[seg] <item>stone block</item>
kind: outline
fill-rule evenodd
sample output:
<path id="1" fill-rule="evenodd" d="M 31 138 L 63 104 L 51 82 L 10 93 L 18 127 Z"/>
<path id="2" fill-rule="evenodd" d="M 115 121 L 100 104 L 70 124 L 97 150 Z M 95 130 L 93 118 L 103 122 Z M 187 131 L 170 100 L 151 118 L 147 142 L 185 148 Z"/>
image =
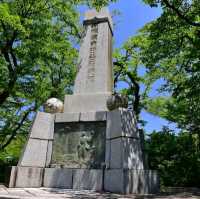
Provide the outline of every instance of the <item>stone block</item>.
<path id="1" fill-rule="evenodd" d="M 43 168 L 31 167 L 22 167 L 18 166 L 17 169 L 17 173 L 15 185 L 16 188 L 38 188 L 42 186 L 43 170 Z"/>
<path id="2" fill-rule="evenodd" d="M 126 185 L 125 183 L 125 188 L 124 193 L 128 193 L 145 194 L 151 194 L 159 192 L 159 179 L 157 173 L 157 172 L 150 170 L 127 170 L 126 169 L 124 178 Z"/>
<path id="3" fill-rule="evenodd" d="M 141 147 L 140 140 L 131 138 L 122 138 L 122 142 L 123 152 L 122 156 L 123 158 L 123 165 L 122 167 L 126 169 L 134 169 L 139 170 L 144 169 L 144 164 L 142 152 Z"/>
<path id="4" fill-rule="evenodd" d="M 14 188 L 15 186 L 16 179 L 17 173 L 17 167 L 16 166 L 12 166 L 11 172 L 10 175 L 9 188 Z"/>
<path id="5" fill-rule="evenodd" d="M 128 137 L 139 138 L 139 131 L 137 130 L 137 126 L 135 118 L 133 114 L 130 110 L 124 109 L 117 109 L 107 113 L 107 134 L 106 138 L 109 139 L 111 139 L 119 137 Z"/>
<path id="6" fill-rule="evenodd" d="M 148 170 L 120 169 L 112 169 L 108 170 L 105 170 L 104 185 L 105 192 L 106 191 L 125 194 L 148 194 L 157 193 L 159 190 L 159 181 L 157 173 L 154 171 Z"/>
<path id="7" fill-rule="evenodd" d="M 106 115 L 107 114 L 106 111 L 100 111 L 98 112 L 85 112 L 80 114 L 80 121 L 86 122 L 87 121 L 106 121 L 107 118 Z"/>
<path id="8" fill-rule="evenodd" d="M 59 188 L 72 189 L 72 169 L 62 168 L 45 168 L 44 175 L 44 179 L 43 186 L 49 188 Z"/>
<path id="9" fill-rule="evenodd" d="M 103 170 L 87 169 L 74 169 L 73 174 L 73 189 L 80 190 L 87 190 L 102 191 L 103 187 Z"/>
<path id="10" fill-rule="evenodd" d="M 80 119 L 80 113 L 78 112 L 76 113 L 57 113 L 56 116 L 55 122 L 57 123 L 72 122 L 78 122 Z"/>
<path id="11" fill-rule="evenodd" d="M 117 137 L 122 136 L 122 127 L 121 118 L 121 114 L 119 110 L 114 110 L 107 113 L 107 126 L 106 135 L 106 139 L 109 139 Z"/>
<path id="12" fill-rule="evenodd" d="M 116 169 L 121 169 L 119 168 L 128 169 L 144 169 L 142 152 L 141 150 L 140 141 L 137 139 L 130 138 L 126 137 L 121 137 L 114 139 L 110 140 L 110 159 L 109 168 Z M 109 151 L 108 145 L 107 148 Z"/>
<path id="13" fill-rule="evenodd" d="M 99 11 L 101 12 L 97 12 L 96 10 L 90 10 L 85 13 L 85 17 L 84 19 L 85 23 L 94 23 L 96 19 L 96 22 L 104 20 L 107 20 L 109 23 L 111 27 L 110 26 L 112 32 L 113 30 L 113 25 L 111 15 L 109 14 L 109 10 L 106 8 L 104 8 Z M 90 22 L 91 21 L 93 22 Z"/>
<path id="14" fill-rule="evenodd" d="M 122 138 L 116 138 L 118 139 L 114 139 L 110 141 L 110 165 L 109 163 L 110 167 L 109 168 L 121 169 L 123 165 L 122 162 L 123 164 L 123 158 L 124 148 L 122 140 Z"/>
<path id="15" fill-rule="evenodd" d="M 111 154 L 111 140 L 106 140 L 105 153 L 105 164 L 106 168 L 110 168 L 110 164 Z"/>
<path id="16" fill-rule="evenodd" d="M 48 146 L 48 140 L 46 140 L 34 139 L 30 138 L 26 146 L 23 154 L 22 155 L 21 161 L 19 163 L 20 166 L 40 167 L 45 167 L 46 163 L 47 154 Z"/>
<path id="17" fill-rule="evenodd" d="M 111 169 L 107 170 L 106 168 L 104 175 L 104 190 L 107 191 L 117 193 L 124 193 L 124 174 L 122 169 Z"/>
<path id="18" fill-rule="evenodd" d="M 107 99 L 111 94 L 110 93 L 108 94 L 83 94 L 77 95 L 79 94 L 73 95 L 66 95 L 65 98 L 64 108 L 64 112 L 72 113 L 75 112 L 75 113 L 82 112 L 102 111 L 107 111 L 106 103 Z"/>
<path id="19" fill-rule="evenodd" d="M 53 114 L 41 112 L 37 112 L 37 114 L 34 121 L 33 125 L 31 129 L 30 137 L 32 138 L 45 139 L 53 139 L 54 125 L 55 115 Z"/>
<path id="20" fill-rule="evenodd" d="M 46 165 L 44 166 L 48 167 L 49 167 L 49 166 L 51 162 L 52 153 L 53 147 L 53 141 L 48 141 L 48 145 L 46 157 Z"/>

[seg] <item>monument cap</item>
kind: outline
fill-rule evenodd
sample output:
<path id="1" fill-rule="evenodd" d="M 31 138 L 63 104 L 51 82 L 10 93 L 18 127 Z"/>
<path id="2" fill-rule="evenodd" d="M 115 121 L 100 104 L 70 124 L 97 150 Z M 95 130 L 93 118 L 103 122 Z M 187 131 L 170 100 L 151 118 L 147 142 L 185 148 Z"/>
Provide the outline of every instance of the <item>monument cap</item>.
<path id="1" fill-rule="evenodd" d="M 104 7 L 105 8 L 102 8 L 99 12 L 94 9 L 90 10 L 85 13 L 84 22 L 83 21 L 84 25 L 86 25 L 96 23 L 106 22 L 107 21 L 111 30 L 111 31 L 113 35 L 113 25 L 112 18 L 111 16 L 108 8 Z"/>

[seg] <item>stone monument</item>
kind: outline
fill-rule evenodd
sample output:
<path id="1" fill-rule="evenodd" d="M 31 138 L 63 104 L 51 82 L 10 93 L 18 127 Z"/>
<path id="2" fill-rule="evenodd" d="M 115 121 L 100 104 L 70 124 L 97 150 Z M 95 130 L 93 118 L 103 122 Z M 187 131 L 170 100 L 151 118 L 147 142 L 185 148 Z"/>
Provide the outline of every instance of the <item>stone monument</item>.
<path id="1" fill-rule="evenodd" d="M 107 9 L 103 9 L 99 12 L 92 10 L 86 13 L 84 21 L 85 32 L 80 50 L 78 69 L 74 89 L 74 94 L 65 96 L 64 107 L 63 113 L 50 113 L 38 112 L 33 123 L 28 140 L 20 160 L 17 166 L 12 168 L 9 187 L 36 187 L 61 188 L 81 190 L 82 189 L 100 191 L 107 191 L 121 193 L 153 193 L 159 191 L 159 181 L 156 171 L 146 170 L 143 159 L 142 140 L 138 130 L 134 114 L 129 110 L 122 108 L 117 108 L 111 111 L 107 110 L 107 99 L 113 94 L 112 65 L 112 41 L 113 29 L 112 20 Z"/>

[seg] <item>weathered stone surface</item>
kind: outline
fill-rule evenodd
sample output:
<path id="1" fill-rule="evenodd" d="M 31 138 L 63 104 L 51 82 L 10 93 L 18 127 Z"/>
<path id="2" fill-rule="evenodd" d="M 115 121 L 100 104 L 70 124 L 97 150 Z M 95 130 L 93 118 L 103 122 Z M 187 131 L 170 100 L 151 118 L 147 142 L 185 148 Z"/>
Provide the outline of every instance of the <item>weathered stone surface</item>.
<path id="1" fill-rule="evenodd" d="M 106 139 L 109 139 L 117 137 L 122 136 L 123 131 L 122 130 L 121 115 L 119 110 L 114 110 L 107 113 L 107 130 Z"/>
<path id="2" fill-rule="evenodd" d="M 46 157 L 46 165 L 44 166 L 49 167 L 50 166 L 52 154 L 53 146 L 53 141 L 48 141 L 48 145 Z"/>
<path id="3" fill-rule="evenodd" d="M 107 107 L 110 111 L 120 108 L 128 108 L 128 98 L 126 96 L 119 94 L 115 93 L 110 97 L 108 98 L 107 103 Z"/>
<path id="4" fill-rule="evenodd" d="M 107 111 L 106 102 L 107 99 L 110 94 L 88 94 L 80 95 L 76 94 L 78 95 L 66 95 L 65 97 L 64 112 L 73 113 L 73 112 L 77 113 L 82 112 L 103 111 Z"/>
<path id="5" fill-rule="evenodd" d="M 126 184 L 125 187 L 124 193 L 137 193 L 141 194 L 156 193 L 159 191 L 159 181 L 158 177 L 157 172 L 150 170 L 126 170 L 125 173 L 124 179 Z"/>
<path id="6" fill-rule="evenodd" d="M 139 133 L 137 129 L 137 125 L 133 114 L 132 112 L 126 109 L 117 109 L 107 113 L 107 139 L 111 139 L 119 137 L 130 137 L 139 138 Z"/>
<path id="7" fill-rule="evenodd" d="M 105 155 L 105 164 L 106 168 L 110 168 L 110 164 L 111 154 L 111 140 L 106 140 L 106 144 Z"/>
<path id="8" fill-rule="evenodd" d="M 113 32 L 113 24 L 111 16 L 108 9 L 107 8 L 103 8 L 99 13 L 95 10 L 90 10 L 85 13 L 85 16 L 84 21 L 88 23 L 92 23 L 105 20 L 106 21 L 108 21 L 110 26 L 112 27 L 110 27 L 112 30 Z"/>
<path id="9" fill-rule="evenodd" d="M 124 168 L 125 169 L 144 169 L 142 154 L 140 143 L 140 141 L 136 139 L 125 137 L 119 137 L 121 138 L 112 139 L 110 142 L 110 164 L 109 168 L 116 169 Z"/>
<path id="10" fill-rule="evenodd" d="M 106 121 L 107 117 L 107 112 L 105 111 L 100 111 L 98 112 L 87 112 L 81 113 L 80 117 L 80 121 L 85 121 L 83 122 L 88 121 L 92 121 L 90 122 L 95 121 Z"/>
<path id="11" fill-rule="evenodd" d="M 108 168 L 113 168 L 118 169 L 123 168 L 122 162 L 123 164 L 123 158 L 124 148 L 123 143 L 121 138 L 116 138 L 118 139 L 114 139 L 110 141 L 110 167 Z"/>
<path id="12" fill-rule="evenodd" d="M 139 138 L 139 132 L 137 128 L 137 122 L 134 114 L 131 110 L 125 109 L 120 109 L 122 124 L 123 136 L 138 138 Z"/>
<path id="13" fill-rule="evenodd" d="M 73 172 L 73 189 L 82 190 L 84 189 L 89 190 L 102 191 L 103 185 L 103 171 L 101 170 L 97 170 L 91 169 L 93 170 L 83 169 L 75 169 Z"/>
<path id="14" fill-rule="evenodd" d="M 16 166 L 12 166 L 10 177 L 9 186 L 10 188 L 14 188 L 15 186 L 16 179 L 17 173 L 17 167 Z"/>
<path id="15" fill-rule="evenodd" d="M 72 189 L 72 169 L 60 168 L 45 168 L 44 175 L 44 180 L 43 185 L 44 187 L 53 188 L 61 188 Z"/>
<path id="16" fill-rule="evenodd" d="M 48 140 L 44 140 L 34 139 L 30 138 L 25 148 L 24 154 L 22 156 L 21 160 L 19 164 L 21 166 L 42 167 L 45 167 L 46 163 L 47 154 L 48 144 Z"/>
<path id="17" fill-rule="evenodd" d="M 17 175 L 15 185 L 15 187 L 19 188 L 22 187 L 41 187 L 42 185 L 43 169 L 44 168 L 30 167 L 22 167 L 18 166 L 17 169 Z"/>
<path id="18" fill-rule="evenodd" d="M 64 112 L 66 113 L 58 113 L 57 112 L 55 121 L 56 123 L 71 122 L 78 122 L 80 119 L 80 114 L 79 112 L 75 113 L 77 112 L 72 113 L 68 113 Z"/>
<path id="19" fill-rule="evenodd" d="M 64 108 L 64 105 L 62 101 L 56 98 L 51 98 L 49 99 L 45 102 L 44 107 L 45 112 L 50 113 L 62 113 Z"/>
<path id="20" fill-rule="evenodd" d="M 65 167 L 72 168 L 90 168 L 97 169 L 101 168 L 102 163 L 104 163 L 105 159 L 105 143 L 106 125 L 106 121 L 99 121 L 95 122 L 62 123 L 58 123 L 55 125 L 54 144 L 52 158 L 52 164 L 64 165 Z"/>
<path id="21" fill-rule="evenodd" d="M 42 112 L 37 112 L 37 114 L 32 127 L 30 136 L 31 138 L 48 139 L 53 139 L 54 123 L 55 116 L 56 115 Z"/>
<path id="22" fill-rule="evenodd" d="M 86 29 L 82 44 L 80 49 L 79 58 L 78 72 L 75 80 L 74 93 L 75 95 L 80 94 L 84 95 L 87 94 L 111 94 L 113 90 L 112 71 L 112 22 L 110 18 L 109 12 L 107 10 L 103 10 L 99 13 L 93 11 L 89 11 L 86 16 L 84 23 Z M 106 107 L 106 101 L 104 101 L 105 105 Z M 100 109 L 96 109 L 97 112 Z"/>
<path id="23" fill-rule="evenodd" d="M 108 169 L 110 170 L 105 170 L 104 179 L 104 190 L 107 191 L 117 193 L 124 193 L 124 174 L 122 169 Z"/>
<path id="24" fill-rule="evenodd" d="M 105 170 L 104 187 L 105 191 L 108 191 L 118 193 L 129 194 L 131 193 L 138 194 L 157 193 L 159 190 L 159 181 L 157 173 L 155 171 L 147 170 L 140 170 L 130 169 L 132 170 L 126 169 L 111 169 L 109 170 Z"/>
<path id="25" fill-rule="evenodd" d="M 139 170 L 140 169 L 144 169 L 144 164 L 143 159 L 142 152 L 140 144 L 140 140 L 138 139 L 126 138 L 122 138 L 123 156 L 122 154 L 123 160 L 123 168 L 127 169 L 135 169 Z"/>

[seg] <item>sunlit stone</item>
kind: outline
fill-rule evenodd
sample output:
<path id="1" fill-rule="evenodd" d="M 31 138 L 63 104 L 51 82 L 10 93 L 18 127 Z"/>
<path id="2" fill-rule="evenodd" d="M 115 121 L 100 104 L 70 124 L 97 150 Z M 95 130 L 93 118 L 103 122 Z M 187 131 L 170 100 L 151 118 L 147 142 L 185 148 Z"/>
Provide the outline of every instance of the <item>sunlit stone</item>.
<path id="1" fill-rule="evenodd" d="M 48 99 L 44 105 L 44 108 L 45 112 L 50 113 L 59 113 L 63 112 L 64 106 L 62 101 L 56 98 L 51 98 L 49 99 Z"/>

